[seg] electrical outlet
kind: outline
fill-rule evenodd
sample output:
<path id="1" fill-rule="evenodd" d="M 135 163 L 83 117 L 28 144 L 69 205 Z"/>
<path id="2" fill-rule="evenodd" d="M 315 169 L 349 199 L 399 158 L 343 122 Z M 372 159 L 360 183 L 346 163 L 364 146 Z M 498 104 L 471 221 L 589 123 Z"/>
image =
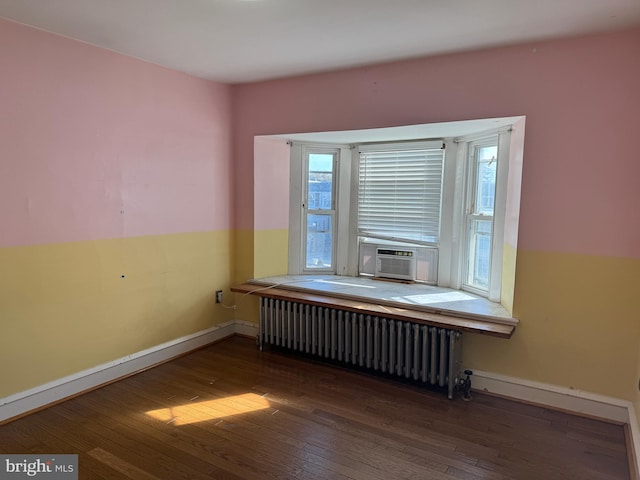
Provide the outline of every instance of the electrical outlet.
<path id="1" fill-rule="evenodd" d="M 223 291 L 221 290 L 217 290 L 215 293 L 215 303 L 222 303 L 223 301 Z"/>

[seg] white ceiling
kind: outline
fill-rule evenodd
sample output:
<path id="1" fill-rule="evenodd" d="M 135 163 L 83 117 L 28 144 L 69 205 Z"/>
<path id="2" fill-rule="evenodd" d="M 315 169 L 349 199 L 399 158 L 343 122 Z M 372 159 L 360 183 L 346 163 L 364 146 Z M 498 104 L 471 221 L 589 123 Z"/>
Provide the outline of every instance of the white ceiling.
<path id="1" fill-rule="evenodd" d="M 240 83 L 450 52 L 625 28 L 640 24 L 640 0 L 0 0 L 0 16 L 205 78 L 230 83 Z"/>

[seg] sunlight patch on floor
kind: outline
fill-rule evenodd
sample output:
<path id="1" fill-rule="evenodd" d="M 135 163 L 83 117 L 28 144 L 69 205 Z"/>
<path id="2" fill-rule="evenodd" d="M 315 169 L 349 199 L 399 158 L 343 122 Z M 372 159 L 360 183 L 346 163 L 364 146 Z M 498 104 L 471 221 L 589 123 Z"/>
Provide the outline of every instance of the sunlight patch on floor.
<path id="1" fill-rule="evenodd" d="M 270 408 L 270 403 L 262 396 L 252 393 L 248 393 L 239 395 L 192 403 L 166 408 L 151 410 L 144 413 L 149 416 L 160 421 L 167 423 L 171 423 L 178 426 L 219 419 L 235 415 L 243 414 L 265 409 Z"/>

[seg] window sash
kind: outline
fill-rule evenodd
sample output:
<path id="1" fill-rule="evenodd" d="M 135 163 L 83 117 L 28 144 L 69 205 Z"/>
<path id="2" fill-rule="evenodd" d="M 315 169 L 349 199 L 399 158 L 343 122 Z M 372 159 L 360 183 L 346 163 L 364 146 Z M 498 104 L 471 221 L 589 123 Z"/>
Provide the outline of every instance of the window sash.
<path id="1" fill-rule="evenodd" d="M 498 136 L 492 136 L 487 138 L 475 141 L 469 143 L 469 170 L 467 180 L 467 226 L 465 247 L 466 265 L 466 279 L 463 283 L 463 287 L 478 294 L 487 295 L 491 287 L 492 277 L 493 249 L 493 233 L 497 176 Z M 480 198 L 483 172 L 481 166 L 495 162 L 492 198 L 485 206 Z M 496 151 L 494 158 L 489 161 L 480 157 L 480 150 L 489 147 L 495 147 Z M 481 232 L 477 230 L 480 224 L 489 225 L 489 231 Z M 483 249 L 479 248 L 481 239 L 490 244 Z"/>
<path id="2" fill-rule="evenodd" d="M 303 173 L 304 180 L 303 184 L 302 227 L 303 237 L 302 268 L 303 272 L 331 272 L 335 273 L 336 261 L 336 183 L 338 176 L 338 151 L 334 149 L 307 147 L 303 149 L 304 168 Z M 330 192 L 312 192 L 310 186 L 317 174 L 330 176 L 331 186 Z M 331 169 L 313 170 L 311 164 L 311 159 L 312 155 L 323 155 L 332 156 Z M 324 227 L 316 230 L 309 222 L 313 218 L 327 224 L 329 228 Z M 327 242 L 329 245 L 328 252 L 324 246 Z M 313 199 L 314 194 L 317 194 L 318 198 Z"/>
<path id="3" fill-rule="evenodd" d="M 402 146 L 375 151 L 370 149 L 360 151 L 358 191 L 358 235 L 374 238 L 383 238 L 427 244 L 435 244 L 439 243 L 442 196 L 442 186 L 444 151 L 440 146 L 436 148 L 409 148 Z"/>

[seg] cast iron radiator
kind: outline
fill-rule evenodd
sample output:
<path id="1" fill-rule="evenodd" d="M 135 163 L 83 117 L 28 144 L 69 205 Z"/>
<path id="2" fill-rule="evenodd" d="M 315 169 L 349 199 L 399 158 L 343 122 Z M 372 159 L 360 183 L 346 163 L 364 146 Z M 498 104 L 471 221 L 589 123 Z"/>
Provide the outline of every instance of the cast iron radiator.
<path id="1" fill-rule="evenodd" d="M 261 351 L 264 343 L 350 365 L 397 376 L 431 385 L 447 388 L 449 399 L 453 398 L 454 389 L 460 380 L 462 334 L 458 331 L 406 321 L 395 320 L 373 315 L 282 300 L 260 297 L 260 317 L 259 344 Z"/>

